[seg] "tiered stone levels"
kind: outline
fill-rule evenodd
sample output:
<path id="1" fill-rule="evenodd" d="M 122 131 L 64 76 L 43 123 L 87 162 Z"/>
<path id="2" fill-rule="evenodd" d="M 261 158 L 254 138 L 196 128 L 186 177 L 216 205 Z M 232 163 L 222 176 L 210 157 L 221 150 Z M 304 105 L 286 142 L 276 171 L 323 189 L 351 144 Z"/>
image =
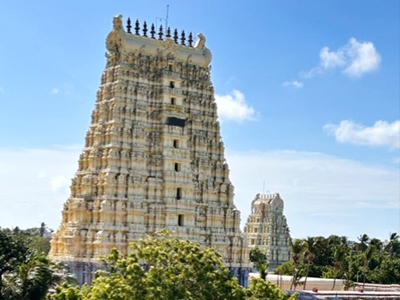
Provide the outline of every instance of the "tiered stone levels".
<path id="1" fill-rule="evenodd" d="M 251 205 L 251 213 L 246 223 L 244 231 L 249 243 L 249 249 L 259 248 L 264 253 L 265 253 L 269 262 L 269 269 L 271 270 L 290 259 L 290 250 L 289 246 L 290 236 L 289 230 L 285 216 L 283 215 L 284 203 L 279 194 L 273 194 L 263 195 L 257 194 Z"/>
<path id="2" fill-rule="evenodd" d="M 240 214 L 233 202 L 233 186 L 229 179 L 229 169 L 224 156 L 224 147 L 221 139 L 213 88 L 210 78 L 211 53 L 205 46 L 205 37 L 199 33 L 197 43 L 192 46 L 191 35 L 187 47 L 184 40 L 179 45 L 176 34 L 171 38 L 169 29 L 164 40 L 161 33 L 156 40 L 152 27 L 151 37 L 147 37 L 147 29 L 139 36 L 138 21 L 133 35 L 129 20 L 126 33 L 122 26 L 122 16 L 116 16 L 113 27 L 107 38 L 107 63 L 103 74 L 84 149 L 79 159 L 79 169 L 72 180 L 71 194 L 63 209 L 61 226 L 52 239 L 50 255 L 54 259 L 68 262 L 72 271 L 77 274 L 79 282 L 90 282 L 94 270 L 99 267 L 97 259 L 115 247 L 123 253 L 129 253 L 129 242 L 137 240 L 161 228 L 167 228 L 180 238 L 198 242 L 205 246 L 211 246 L 219 250 L 227 265 L 243 284 L 247 284 L 248 266 L 248 250 L 244 236 L 240 231 Z"/>

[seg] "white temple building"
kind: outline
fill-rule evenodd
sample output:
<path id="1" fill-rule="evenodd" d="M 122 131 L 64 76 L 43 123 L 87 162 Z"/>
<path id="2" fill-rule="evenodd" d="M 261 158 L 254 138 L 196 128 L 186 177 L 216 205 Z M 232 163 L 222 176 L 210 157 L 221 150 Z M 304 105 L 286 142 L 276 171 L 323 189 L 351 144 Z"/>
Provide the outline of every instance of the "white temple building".
<path id="1" fill-rule="evenodd" d="M 93 273 L 99 267 L 98 258 L 115 248 L 125 254 L 130 250 L 129 242 L 137 240 L 161 228 L 168 228 L 175 236 L 215 248 L 220 252 L 226 265 L 239 280 L 241 284 L 246 285 L 249 271 L 248 250 L 245 237 L 240 229 L 240 214 L 233 202 L 234 188 L 229 178 L 229 168 L 225 159 L 224 145 L 221 138 L 213 87 L 210 78 L 211 51 L 206 47 L 204 35 L 198 34 L 195 44 L 192 34 L 147 26 L 146 22 L 132 25 L 129 19 L 125 30 L 122 23 L 122 16 L 116 16 L 113 22 L 113 27 L 106 40 L 107 58 L 89 128 L 86 135 L 86 142 L 79 160 L 79 167 L 72 181 L 70 197 L 65 203 L 60 227 L 52 238 L 50 256 L 57 261 L 67 262 L 80 283 L 91 281 Z"/>
<path id="2" fill-rule="evenodd" d="M 281 264 L 289 260 L 291 256 L 289 244 L 290 238 L 289 230 L 285 216 L 283 215 L 284 203 L 279 194 L 257 194 L 251 205 L 251 213 L 247 220 L 244 230 L 246 236 L 248 240 L 249 249 L 259 248 L 267 257 L 269 264 L 269 270 L 272 270 Z"/>

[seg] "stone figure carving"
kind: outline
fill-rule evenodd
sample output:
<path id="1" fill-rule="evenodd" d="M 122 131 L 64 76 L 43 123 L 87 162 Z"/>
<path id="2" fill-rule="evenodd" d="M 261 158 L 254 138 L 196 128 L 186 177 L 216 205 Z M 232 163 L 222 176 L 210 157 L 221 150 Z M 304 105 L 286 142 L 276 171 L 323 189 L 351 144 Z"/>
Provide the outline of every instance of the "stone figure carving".
<path id="1" fill-rule="evenodd" d="M 204 49 L 205 47 L 206 38 L 205 37 L 202 33 L 198 33 L 197 36 L 198 39 L 197 40 L 195 46 L 196 49 Z"/>
<path id="2" fill-rule="evenodd" d="M 116 16 L 113 19 L 113 29 L 118 31 L 122 30 L 122 16 L 121 14 Z"/>

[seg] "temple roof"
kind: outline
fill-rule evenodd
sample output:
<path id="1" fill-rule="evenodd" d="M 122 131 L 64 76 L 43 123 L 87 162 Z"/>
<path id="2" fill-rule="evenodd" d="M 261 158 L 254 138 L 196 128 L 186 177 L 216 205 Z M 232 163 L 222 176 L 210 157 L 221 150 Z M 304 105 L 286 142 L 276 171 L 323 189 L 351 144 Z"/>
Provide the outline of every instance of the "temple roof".
<path id="1" fill-rule="evenodd" d="M 132 27 L 130 18 L 128 18 L 127 25 L 127 31 L 123 30 L 122 15 L 117 15 L 113 21 L 113 27 L 107 38 L 106 44 L 108 51 L 126 54 L 133 52 L 138 52 L 145 55 L 152 55 L 156 56 L 162 54 L 170 54 L 176 59 L 190 63 L 206 66 L 209 66 L 212 57 L 210 51 L 205 45 L 206 39 L 204 35 L 200 33 L 197 34 L 197 40 L 193 46 L 193 34 L 186 35 L 185 30 L 179 34 L 177 28 L 171 33 L 169 26 L 165 33 L 161 25 L 157 30 L 153 23 L 149 28 L 146 22 L 141 26 L 138 20 L 135 23 L 134 31 L 132 33 Z"/>

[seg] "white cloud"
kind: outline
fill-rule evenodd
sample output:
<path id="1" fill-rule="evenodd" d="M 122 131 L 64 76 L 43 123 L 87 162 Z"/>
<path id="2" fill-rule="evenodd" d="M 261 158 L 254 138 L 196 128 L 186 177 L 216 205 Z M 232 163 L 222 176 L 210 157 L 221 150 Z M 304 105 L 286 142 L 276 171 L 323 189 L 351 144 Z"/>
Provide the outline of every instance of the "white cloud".
<path id="1" fill-rule="evenodd" d="M 50 95 L 64 95 L 66 96 L 75 94 L 74 88 L 71 84 L 67 83 L 63 83 L 65 84 L 62 84 L 57 87 L 53 87 L 50 92 Z"/>
<path id="2" fill-rule="evenodd" d="M 68 188 L 70 184 L 70 180 L 72 180 L 67 178 L 64 176 L 58 175 L 54 177 L 52 177 L 50 182 L 51 184 L 52 190 L 57 192 L 60 191 L 68 191 Z"/>
<path id="3" fill-rule="evenodd" d="M 344 49 L 340 49 L 336 52 L 330 52 L 328 47 L 324 47 L 320 52 L 320 63 L 323 68 L 333 68 L 344 65 L 346 60 L 346 56 L 344 51 L 342 50 Z"/>
<path id="4" fill-rule="evenodd" d="M 237 90 L 233 90 L 231 94 L 224 95 L 220 95 L 216 94 L 215 97 L 216 102 L 218 111 L 218 115 L 221 120 L 227 120 L 234 121 L 240 123 L 244 121 L 251 120 L 257 120 L 257 115 L 255 110 L 250 106 L 246 103 L 244 94 Z"/>
<path id="5" fill-rule="evenodd" d="M 359 77 L 367 73 L 375 71 L 379 68 L 381 60 L 381 55 L 377 52 L 373 42 L 359 42 L 356 38 L 351 38 L 347 44 L 341 47 L 337 51 L 332 51 L 327 47 L 322 48 L 320 52 L 320 62 L 319 66 L 311 69 L 310 71 L 301 73 L 304 77 L 309 78 L 322 73 L 329 69 L 341 68 L 342 72 L 351 77 Z"/>
<path id="6" fill-rule="evenodd" d="M 382 216 L 380 212 L 391 211 L 397 218 L 397 223 L 391 222 L 387 228 L 394 228 L 398 222 L 398 188 L 399 176 L 397 167 L 392 169 L 364 164 L 358 162 L 317 153 L 290 151 L 247 152 L 227 152 L 227 158 L 231 172 L 230 178 L 235 187 L 235 203 L 242 214 L 242 226 L 245 222 L 250 211 L 250 204 L 255 194 L 262 192 L 264 180 L 267 191 L 280 193 L 285 202 L 285 211 L 293 237 L 321 234 L 325 235 L 333 233 L 357 236 L 364 232 L 374 237 L 374 229 L 384 233 L 386 228 L 382 223 L 392 219 Z M 22 228 L 37 226 L 43 221 L 51 228 L 56 229 L 60 224 L 63 205 L 69 195 L 68 186 L 77 168 L 77 162 L 80 151 L 73 147 L 67 147 L 48 150 L 40 149 L 0 149 L 0 227 L 13 227 L 18 225 Z M 363 216 L 366 210 L 372 211 L 379 224 L 375 224 Z"/>
<path id="7" fill-rule="evenodd" d="M 372 126 L 368 127 L 349 120 L 342 120 L 339 125 L 330 124 L 324 125 L 324 130 L 331 134 L 333 134 L 338 142 L 355 144 L 360 145 L 379 146 L 383 146 L 391 148 L 400 148 L 400 121 L 395 121 L 391 123 L 382 120 L 378 121 Z"/>
<path id="8" fill-rule="evenodd" d="M 12 227 L 19 226 L 22 228 L 37 226 L 44 221 L 50 228 L 56 228 L 60 225 L 62 205 L 67 199 L 69 195 L 69 186 L 74 173 L 77 168 L 77 163 L 80 150 L 71 150 L 67 147 L 63 148 L 59 147 L 56 149 L 8 149 L 0 148 L 0 227 Z"/>
<path id="9" fill-rule="evenodd" d="M 227 158 L 230 168 L 231 180 L 235 187 L 235 203 L 242 213 L 242 225 L 245 221 L 250 212 L 250 204 L 256 194 L 263 192 L 263 184 L 265 180 L 265 189 L 273 193 L 279 192 L 285 202 L 285 212 L 291 232 L 296 237 L 305 237 L 309 235 L 323 235 L 336 234 L 354 237 L 362 233 L 366 232 L 373 236 L 381 233 L 384 229 L 384 223 L 388 222 L 393 226 L 398 225 L 399 207 L 398 195 L 399 173 L 397 167 L 392 168 L 360 163 L 356 161 L 318 153 L 291 151 L 235 152 L 227 151 Z M 367 212 L 372 213 L 381 224 L 376 224 L 363 215 Z M 392 213 L 389 217 L 383 217 L 387 212 Z"/>
<path id="10" fill-rule="evenodd" d="M 287 87 L 288 86 L 296 88 L 302 88 L 304 86 L 303 82 L 297 81 L 298 80 L 295 80 L 291 81 L 287 81 L 283 83 L 283 86 Z"/>
<path id="11" fill-rule="evenodd" d="M 59 89 L 58 88 L 54 88 L 52 89 L 50 94 L 53 95 L 55 95 L 59 93 Z"/>
<path id="12" fill-rule="evenodd" d="M 381 60 L 381 56 L 376 50 L 372 42 L 367 42 L 359 43 L 355 38 L 351 38 L 349 43 L 347 47 L 347 54 L 349 58 L 349 63 L 348 67 L 343 71 L 350 76 L 359 77 L 365 73 L 371 72 L 377 70 L 380 64 Z"/>

